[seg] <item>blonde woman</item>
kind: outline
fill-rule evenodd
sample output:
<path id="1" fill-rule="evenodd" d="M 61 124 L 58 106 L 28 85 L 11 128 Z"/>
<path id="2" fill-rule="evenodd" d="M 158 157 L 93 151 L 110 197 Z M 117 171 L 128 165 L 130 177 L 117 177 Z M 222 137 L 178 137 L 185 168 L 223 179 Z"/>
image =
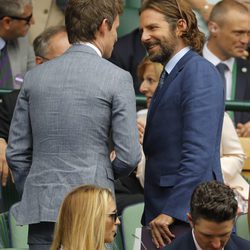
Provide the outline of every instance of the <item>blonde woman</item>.
<path id="1" fill-rule="evenodd" d="M 68 194 L 62 203 L 55 229 L 54 238 L 52 245 L 51 250 L 57 250 L 61 249 L 66 250 L 105 250 L 105 243 L 110 243 L 113 241 L 116 234 L 117 226 L 120 222 L 117 216 L 116 206 L 111 191 L 107 189 L 98 187 L 91 185 L 85 185 L 77 188 Z"/>

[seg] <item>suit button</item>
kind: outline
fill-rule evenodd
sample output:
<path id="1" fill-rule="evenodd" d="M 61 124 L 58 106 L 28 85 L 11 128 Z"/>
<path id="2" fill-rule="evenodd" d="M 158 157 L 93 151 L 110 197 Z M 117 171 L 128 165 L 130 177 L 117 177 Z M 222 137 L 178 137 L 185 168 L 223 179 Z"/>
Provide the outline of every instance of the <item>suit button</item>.
<path id="1" fill-rule="evenodd" d="M 149 159 L 148 155 L 145 156 L 146 161 L 150 160 Z"/>

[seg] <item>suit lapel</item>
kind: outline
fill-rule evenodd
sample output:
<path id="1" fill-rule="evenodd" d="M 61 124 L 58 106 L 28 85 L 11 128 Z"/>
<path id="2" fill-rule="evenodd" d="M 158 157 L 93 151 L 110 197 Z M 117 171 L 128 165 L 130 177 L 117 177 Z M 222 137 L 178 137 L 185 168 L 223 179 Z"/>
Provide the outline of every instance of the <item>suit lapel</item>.
<path id="1" fill-rule="evenodd" d="M 159 90 L 157 87 L 157 90 L 154 95 L 150 106 L 147 118 L 147 124 L 145 130 L 145 134 L 144 138 L 147 137 L 147 134 L 150 127 L 151 122 L 155 114 L 160 102 L 162 99 L 162 97 L 172 83 L 173 81 L 181 71 L 187 62 L 195 53 L 191 50 L 185 54 L 179 61 L 175 66 L 171 72 L 167 77 L 165 77 L 163 86 Z"/>

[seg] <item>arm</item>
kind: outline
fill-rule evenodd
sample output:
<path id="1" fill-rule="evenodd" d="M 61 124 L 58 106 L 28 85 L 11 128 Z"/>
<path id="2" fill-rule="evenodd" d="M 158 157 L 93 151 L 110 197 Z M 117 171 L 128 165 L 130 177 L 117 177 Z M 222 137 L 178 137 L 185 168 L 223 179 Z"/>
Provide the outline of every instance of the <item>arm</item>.
<path id="1" fill-rule="evenodd" d="M 8 164 L 12 172 L 16 187 L 18 192 L 22 193 L 24 185 L 27 175 L 28 175 L 32 160 L 32 134 L 29 116 L 29 100 L 25 90 L 25 85 L 23 85 L 18 98 L 12 121 L 10 131 L 8 144 L 7 149 L 7 155 L 6 153 Z M 29 77 L 25 77 L 25 81 L 26 79 Z"/>
<path id="2" fill-rule="evenodd" d="M 7 180 L 9 176 L 11 173 L 6 160 L 6 151 L 7 143 L 9 132 L 10 125 L 15 105 L 18 92 L 19 91 L 14 91 L 14 92 L 4 95 L 2 104 L 0 106 L 0 170 L 1 182 L 3 186 L 6 186 Z"/>
<path id="3" fill-rule="evenodd" d="M 241 145 L 233 124 L 232 121 L 227 113 L 225 111 L 224 117 L 222 133 L 221 144 L 221 163 L 222 171 L 225 183 L 229 185 L 230 185 L 230 180 L 236 176 L 234 175 L 236 175 L 240 174 L 246 157 Z"/>
<path id="4" fill-rule="evenodd" d="M 131 76 L 127 73 L 116 78 L 119 83 L 119 88 L 116 89 L 113 99 L 112 112 L 112 136 L 114 144 L 114 149 L 116 153 L 116 157 L 112 163 L 114 172 L 116 177 L 119 177 L 130 174 L 137 165 L 141 158 L 141 153 L 139 141 L 139 136 L 136 121 L 136 109 L 135 96 Z"/>
<path id="5" fill-rule="evenodd" d="M 250 121 L 248 122 L 244 123 L 246 124 L 238 123 L 237 126 L 237 133 L 239 137 L 250 137 Z"/>

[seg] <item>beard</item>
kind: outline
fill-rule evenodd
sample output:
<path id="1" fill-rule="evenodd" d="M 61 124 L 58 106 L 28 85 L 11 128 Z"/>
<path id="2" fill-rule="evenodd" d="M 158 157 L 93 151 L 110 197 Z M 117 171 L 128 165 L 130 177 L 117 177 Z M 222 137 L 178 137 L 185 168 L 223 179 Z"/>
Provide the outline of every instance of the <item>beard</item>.
<path id="1" fill-rule="evenodd" d="M 175 49 L 176 43 L 176 38 L 175 40 L 173 36 L 168 40 L 164 39 L 165 40 L 155 40 L 144 44 L 148 53 L 149 59 L 153 62 L 157 62 L 162 64 L 163 65 L 164 65 L 173 57 Z M 151 46 L 159 46 L 159 50 L 154 52 L 155 51 L 150 51 Z"/>

